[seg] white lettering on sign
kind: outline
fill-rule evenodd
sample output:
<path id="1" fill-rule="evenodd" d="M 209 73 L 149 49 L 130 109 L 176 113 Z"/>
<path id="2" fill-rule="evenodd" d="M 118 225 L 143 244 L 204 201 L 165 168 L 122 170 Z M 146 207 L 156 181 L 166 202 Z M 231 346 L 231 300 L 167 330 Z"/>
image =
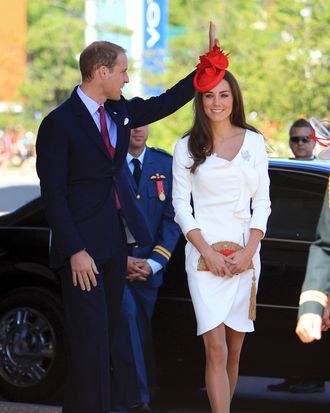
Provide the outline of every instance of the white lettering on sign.
<path id="1" fill-rule="evenodd" d="M 148 0 L 147 2 L 148 4 L 146 12 L 147 29 L 146 29 L 148 33 L 150 36 L 147 41 L 146 44 L 148 48 L 152 48 L 158 41 L 160 38 L 160 34 L 158 30 L 157 29 L 159 25 L 161 17 L 161 11 L 158 3 L 157 3 L 152 0 Z"/>

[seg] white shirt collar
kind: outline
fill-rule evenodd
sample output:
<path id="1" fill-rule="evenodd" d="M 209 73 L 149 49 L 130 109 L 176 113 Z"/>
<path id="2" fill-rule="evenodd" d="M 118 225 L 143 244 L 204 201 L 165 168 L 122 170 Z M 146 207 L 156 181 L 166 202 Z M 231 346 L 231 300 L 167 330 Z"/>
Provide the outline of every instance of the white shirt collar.
<path id="1" fill-rule="evenodd" d="M 78 86 L 77 89 L 77 93 L 85 105 L 92 116 L 94 116 L 98 109 L 100 105 L 100 104 L 85 94 L 82 90 L 80 86 Z"/>
<path id="2" fill-rule="evenodd" d="M 140 160 L 141 165 L 143 165 L 143 163 L 147 147 L 145 145 L 143 152 L 136 158 Z M 127 160 L 128 165 L 132 160 L 132 159 L 136 157 L 132 156 L 128 151 L 127 156 L 126 158 Z"/>

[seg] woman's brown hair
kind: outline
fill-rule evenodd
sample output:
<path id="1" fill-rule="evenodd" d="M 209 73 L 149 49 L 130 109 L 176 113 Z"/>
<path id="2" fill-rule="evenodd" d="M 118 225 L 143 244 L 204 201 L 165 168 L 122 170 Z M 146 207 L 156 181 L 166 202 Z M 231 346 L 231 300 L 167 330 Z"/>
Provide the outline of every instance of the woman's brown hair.
<path id="1" fill-rule="evenodd" d="M 202 98 L 204 93 L 196 92 L 193 105 L 195 114 L 192 128 L 185 134 L 189 136 L 188 147 L 189 151 L 193 158 L 194 163 L 191 167 L 191 173 L 195 172 L 198 166 L 202 164 L 207 159 L 205 158 L 213 153 L 213 142 L 212 133 L 209 120 L 204 111 Z M 246 122 L 243 100 L 241 92 L 237 81 L 233 75 L 227 70 L 225 72 L 224 79 L 229 83 L 233 98 L 233 103 L 232 112 L 230 116 L 230 120 L 233 125 L 238 126 L 244 129 L 248 129 L 258 133 L 258 130 Z"/>

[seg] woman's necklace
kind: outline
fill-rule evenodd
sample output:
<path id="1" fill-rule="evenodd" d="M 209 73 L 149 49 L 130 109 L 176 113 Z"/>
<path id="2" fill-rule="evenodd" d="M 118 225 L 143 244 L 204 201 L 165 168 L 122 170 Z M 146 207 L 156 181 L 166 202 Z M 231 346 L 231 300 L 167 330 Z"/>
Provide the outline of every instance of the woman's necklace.
<path id="1" fill-rule="evenodd" d="M 236 133 L 235 134 L 223 137 L 219 137 L 215 138 L 215 141 L 222 142 L 234 137 L 235 137 L 242 134 L 243 132 L 241 131 Z"/>

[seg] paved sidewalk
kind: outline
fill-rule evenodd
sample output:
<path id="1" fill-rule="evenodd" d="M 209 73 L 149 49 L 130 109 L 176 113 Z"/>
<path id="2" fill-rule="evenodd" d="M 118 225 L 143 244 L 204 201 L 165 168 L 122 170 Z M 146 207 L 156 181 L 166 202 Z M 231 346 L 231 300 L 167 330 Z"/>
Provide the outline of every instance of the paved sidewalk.
<path id="1" fill-rule="evenodd" d="M 36 171 L 27 171 L 20 169 L 8 169 L 0 168 L 0 175 L 1 179 L 0 182 L 0 186 L 25 185 L 24 184 L 30 185 L 28 184 L 39 184 L 39 180 Z"/>
<path id="2" fill-rule="evenodd" d="M 28 404 L 4 402 L 0 401 L 0 413 L 61 413 L 63 409 L 59 406 L 38 405 L 34 404 Z M 112 413 L 117 413 L 115 412 L 109 412 Z"/>
<path id="3" fill-rule="evenodd" d="M 0 413 L 55 413 L 61 413 L 61 407 L 54 406 L 50 406 L 31 404 L 21 404 L 6 402 L 0 402 Z"/>

